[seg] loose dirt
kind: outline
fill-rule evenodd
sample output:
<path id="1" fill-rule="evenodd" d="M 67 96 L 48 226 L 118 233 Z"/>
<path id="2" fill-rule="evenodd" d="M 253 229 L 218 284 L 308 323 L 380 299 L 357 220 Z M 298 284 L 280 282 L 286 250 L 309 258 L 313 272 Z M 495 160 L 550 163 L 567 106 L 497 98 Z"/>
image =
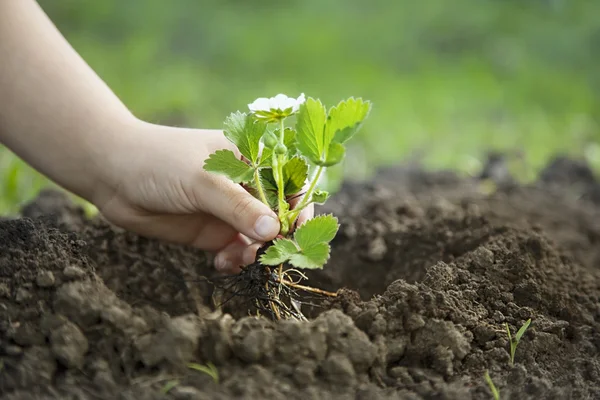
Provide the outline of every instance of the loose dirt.
<path id="1" fill-rule="evenodd" d="M 450 172 L 426 173 L 416 165 L 383 170 L 369 183 L 347 183 L 320 212 L 334 212 L 342 226 L 332 245 L 332 258 L 324 270 L 309 273 L 310 285 L 332 291 L 340 290 L 338 298 L 310 311 L 310 322 L 273 321 L 248 314 L 248 308 L 239 302 L 227 303 L 221 312 L 213 306 L 210 279 L 215 277 L 209 254 L 190 248 L 165 244 L 116 229 L 99 218 L 89 219 L 61 193 L 47 191 L 22 209 L 22 218 L 0 220 L 0 394 L 6 399 L 489 399 L 493 398 L 483 376 L 488 370 L 503 399 L 600 399 L 600 187 L 586 165 L 566 159 L 557 159 L 546 168 L 536 183 L 525 187 L 503 178 L 492 193 L 476 179 L 463 179 Z M 517 349 L 514 367 L 509 363 L 509 345 L 504 323 L 515 333 L 529 317 L 533 320 Z M 215 365 L 217 377 L 186 367 L 189 362 Z"/>

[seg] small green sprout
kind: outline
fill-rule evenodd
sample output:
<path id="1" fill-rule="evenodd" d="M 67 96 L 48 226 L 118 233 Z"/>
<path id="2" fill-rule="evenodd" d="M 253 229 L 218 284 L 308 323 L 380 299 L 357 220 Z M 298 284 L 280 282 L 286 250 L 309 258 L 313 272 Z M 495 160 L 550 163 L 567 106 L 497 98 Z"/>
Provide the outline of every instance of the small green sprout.
<path id="1" fill-rule="evenodd" d="M 214 364 L 210 362 L 209 362 L 205 365 L 203 365 L 195 363 L 191 363 L 187 364 L 188 368 L 193 369 L 197 371 L 202 372 L 208 375 L 212 378 L 215 383 L 219 383 L 219 375 L 218 370 Z"/>
<path id="2" fill-rule="evenodd" d="M 514 339 L 511 334 L 510 329 L 507 323 L 505 324 L 507 333 L 509 339 L 510 347 L 510 361 L 511 365 L 514 365 L 514 361 L 516 350 L 521 339 L 524 334 L 528 328 L 531 322 L 531 319 L 528 319 L 522 327 L 518 331 Z"/>
<path id="3" fill-rule="evenodd" d="M 260 258 L 260 263 L 266 266 L 277 266 L 288 262 L 296 268 L 309 269 L 321 269 L 330 257 L 330 242 L 335 236 L 339 228 L 338 219 L 331 215 L 324 215 L 310 220 L 294 231 L 299 213 L 311 204 L 323 204 L 329 197 L 328 193 L 316 187 L 326 168 L 342 163 L 346 152 L 344 144 L 355 135 L 370 112 L 372 104 L 359 98 L 349 98 L 328 109 L 319 100 L 302 95 L 296 99 L 281 94 L 271 98 L 260 98 L 248 105 L 249 113 L 239 111 L 229 115 L 224 122 L 224 134 L 238 149 L 243 157 L 239 159 L 231 150 L 219 150 L 209 156 L 204 165 L 204 170 L 226 176 L 235 183 L 243 185 L 251 194 L 277 213 L 280 221 L 280 235 Z M 286 127 L 286 123 L 291 117 L 295 118 L 295 124 Z M 291 207 L 291 200 L 302 196 L 295 206 Z"/>
<path id="4" fill-rule="evenodd" d="M 172 389 L 180 383 L 178 380 L 174 379 L 167 382 L 165 384 L 162 388 L 161 391 L 161 393 L 166 394 Z"/>
<path id="5" fill-rule="evenodd" d="M 488 371 L 486 371 L 484 376 L 486 381 L 493 396 L 494 400 L 500 400 L 500 393 L 491 378 Z"/>

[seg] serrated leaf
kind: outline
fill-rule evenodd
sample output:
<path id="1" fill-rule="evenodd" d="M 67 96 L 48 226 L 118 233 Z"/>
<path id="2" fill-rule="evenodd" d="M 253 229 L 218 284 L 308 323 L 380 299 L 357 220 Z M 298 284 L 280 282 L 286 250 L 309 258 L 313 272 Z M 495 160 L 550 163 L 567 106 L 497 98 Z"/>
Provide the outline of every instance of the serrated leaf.
<path id="1" fill-rule="evenodd" d="M 284 192 L 286 196 L 298 193 L 304 186 L 308 173 L 308 166 L 305 161 L 305 160 L 299 157 L 294 157 L 285 164 L 284 165 L 282 170 L 285 190 Z M 274 192 L 276 197 L 277 191 L 277 184 L 274 178 L 272 168 L 265 168 L 260 171 L 261 182 L 265 191 Z"/>
<path id="2" fill-rule="evenodd" d="M 286 196 L 298 193 L 304 187 L 308 174 L 308 166 L 304 159 L 298 157 L 294 157 L 285 164 L 282 169 L 284 182 L 284 192 Z"/>
<path id="3" fill-rule="evenodd" d="M 251 181 L 253 177 L 254 169 L 244 162 L 238 159 L 232 151 L 228 150 L 218 150 L 214 153 L 206 160 L 203 168 L 207 171 L 224 175 L 236 183 L 245 183 Z"/>
<path id="4" fill-rule="evenodd" d="M 307 221 L 297 229 L 294 235 L 295 241 L 303 252 L 308 249 L 317 244 L 330 242 L 335 236 L 339 228 L 338 219 L 331 215 L 320 215 Z"/>
<path id="5" fill-rule="evenodd" d="M 324 151 L 324 133 L 326 117 L 326 110 L 320 100 L 309 97 L 300 108 L 297 117 L 296 129 L 297 131 L 296 138 L 298 151 L 312 162 L 316 163 L 320 162 Z"/>
<path id="6" fill-rule="evenodd" d="M 259 261 L 264 265 L 274 266 L 279 265 L 283 263 L 288 261 L 293 255 L 298 253 L 298 250 L 294 242 L 288 239 L 276 239 L 273 244 L 273 245 L 268 248 L 265 253 L 261 256 Z"/>
<path id="7" fill-rule="evenodd" d="M 269 191 L 265 191 L 265 196 L 269 205 L 270 208 L 276 211 L 278 210 L 279 206 L 279 200 L 276 192 Z"/>
<path id="8" fill-rule="evenodd" d="M 276 192 L 268 191 L 264 190 L 264 183 L 263 185 L 263 192 L 266 198 L 268 204 L 271 209 L 276 210 L 278 205 L 278 200 Z M 244 187 L 251 195 L 257 199 L 263 201 L 260 195 L 257 187 L 253 179 L 245 184 L 244 183 Z"/>
<path id="9" fill-rule="evenodd" d="M 312 195 L 311 201 L 317 204 L 324 204 L 330 196 L 329 192 L 321 190 L 315 190 Z"/>
<path id="10" fill-rule="evenodd" d="M 263 189 L 267 191 L 277 191 L 277 184 L 273 175 L 273 170 L 270 168 L 265 168 L 261 170 L 260 171 L 260 176 L 261 184 L 263 185 Z"/>
<path id="11" fill-rule="evenodd" d="M 299 253 L 291 255 L 290 264 L 298 268 L 309 269 L 321 269 L 328 260 L 330 255 L 330 246 L 326 243 L 317 243 L 306 249 L 304 249 Z"/>
<path id="12" fill-rule="evenodd" d="M 266 122 L 262 121 L 258 121 L 250 114 L 238 112 L 230 114 L 226 119 L 224 126 L 224 134 L 230 141 L 236 145 L 242 155 L 248 159 L 255 166 L 259 157 L 259 144 L 267 126 Z"/>
<path id="13" fill-rule="evenodd" d="M 271 168 L 265 168 L 260 170 L 259 175 L 261 184 L 263 188 L 264 193 L 268 203 L 271 209 L 277 209 L 278 205 L 278 199 L 277 192 L 276 183 L 273 176 Z"/>
<path id="14" fill-rule="evenodd" d="M 335 142 L 343 144 L 353 136 L 358 130 L 370 111 L 372 104 L 368 101 L 364 101 L 360 98 L 356 99 L 352 97 L 344 101 L 342 101 L 336 106 L 331 108 L 328 114 L 327 121 L 327 125 L 325 129 L 325 138 L 324 143 L 328 143 Z"/>

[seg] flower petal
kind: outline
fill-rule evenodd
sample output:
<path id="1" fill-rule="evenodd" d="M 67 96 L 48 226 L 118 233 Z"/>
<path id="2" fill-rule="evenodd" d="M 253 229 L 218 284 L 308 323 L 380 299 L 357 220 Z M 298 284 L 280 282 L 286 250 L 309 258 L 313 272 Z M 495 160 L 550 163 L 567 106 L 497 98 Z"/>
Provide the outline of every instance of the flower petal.
<path id="1" fill-rule="evenodd" d="M 248 105 L 249 109 L 254 112 L 257 111 L 269 111 L 270 109 L 270 99 L 266 98 L 257 98 L 253 103 L 249 104 Z"/>

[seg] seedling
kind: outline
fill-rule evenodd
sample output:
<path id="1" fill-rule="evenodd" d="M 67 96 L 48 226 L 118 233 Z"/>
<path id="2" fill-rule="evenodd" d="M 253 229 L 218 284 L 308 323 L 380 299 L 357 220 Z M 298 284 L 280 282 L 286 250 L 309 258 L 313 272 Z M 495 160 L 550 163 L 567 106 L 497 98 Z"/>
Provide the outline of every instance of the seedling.
<path id="1" fill-rule="evenodd" d="M 486 371 L 484 377 L 493 396 L 494 400 L 500 400 L 500 393 L 498 389 L 496 387 L 490 376 L 488 371 Z"/>
<path id="2" fill-rule="evenodd" d="M 203 365 L 195 363 L 190 363 L 186 366 L 191 369 L 204 373 L 208 375 L 212 378 L 215 383 L 219 383 L 219 375 L 218 370 L 215 365 L 209 362 L 205 365 Z"/>
<path id="3" fill-rule="evenodd" d="M 511 365 L 514 365 L 514 359 L 517 347 L 522 337 L 528 328 L 531 322 L 531 319 L 528 319 L 524 325 L 518 330 L 516 336 L 513 338 L 511 334 L 510 329 L 507 323 L 505 324 L 507 333 L 509 339 L 510 347 L 510 361 Z"/>
<path id="4" fill-rule="evenodd" d="M 320 100 L 302 95 L 296 99 L 280 94 L 272 98 L 260 98 L 248 105 L 249 112 L 234 112 L 227 117 L 224 124 L 224 135 L 240 150 L 241 160 L 231 150 L 218 150 L 206 160 L 204 168 L 208 171 L 224 175 L 234 182 L 242 185 L 250 193 L 277 213 L 281 227 L 278 237 L 262 249 L 256 264 L 243 269 L 235 282 L 228 287 L 238 294 L 241 290 L 254 297 L 259 310 L 267 311 L 277 319 L 288 318 L 303 319 L 295 294 L 297 290 L 328 295 L 333 294 L 298 284 L 305 276 L 298 270 L 305 269 L 322 269 L 330 257 L 330 242 L 335 236 L 339 228 L 338 220 L 332 215 L 318 216 L 298 227 L 297 222 L 300 212 L 311 204 L 325 204 L 330 194 L 318 188 L 319 181 L 326 169 L 343 161 L 345 154 L 345 143 L 355 135 L 370 112 L 371 102 L 360 99 L 350 98 L 327 110 Z M 283 270 L 284 265 L 289 265 L 294 268 Z"/>

